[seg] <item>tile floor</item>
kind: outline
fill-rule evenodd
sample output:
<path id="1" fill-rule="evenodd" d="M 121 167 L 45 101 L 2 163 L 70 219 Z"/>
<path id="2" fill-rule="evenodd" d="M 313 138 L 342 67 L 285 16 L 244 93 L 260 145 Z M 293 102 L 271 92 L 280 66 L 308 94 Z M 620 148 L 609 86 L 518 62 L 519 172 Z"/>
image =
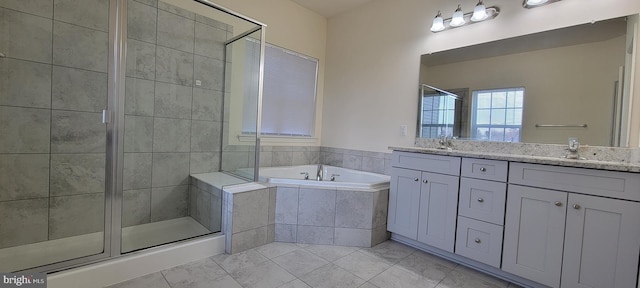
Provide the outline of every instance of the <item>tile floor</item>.
<path id="1" fill-rule="evenodd" d="M 167 288 L 189 287 L 228 288 L 242 287 L 249 288 L 271 288 L 282 287 L 293 288 L 312 287 L 316 288 L 325 287 L 330 288 L 349 287 L 380 288 L 391 287 L 450 288 L 478 288 L 491 287 L 512 288 L 517 286 L 456 264 L 393 241 L 387 241 L 372 248 L 363 248 L 336 246 L 309 245 L 275 242 L 240 253 L 232 255 L 223 254 L 151 274 L 109 287 L 110 288 L 136 288 L 140 287 Z"/>

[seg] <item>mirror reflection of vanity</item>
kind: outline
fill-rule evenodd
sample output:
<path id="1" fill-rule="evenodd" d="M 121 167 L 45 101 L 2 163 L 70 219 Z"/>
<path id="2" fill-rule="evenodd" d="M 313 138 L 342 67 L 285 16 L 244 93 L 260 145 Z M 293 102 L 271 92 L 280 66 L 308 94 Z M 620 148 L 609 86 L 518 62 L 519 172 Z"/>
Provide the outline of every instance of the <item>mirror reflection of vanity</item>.
<path id="1" fill-rule="evenodd" d="M 627 84 L 632 51 L 631 42 L 627 36 L 627 17 L 623 17 L 522 36 L 455 49 L 422 55 L 421 59 L 419 103 L 418 137 L 437 138 L 442 135 L 480 140 L 556 144 L 566 144 L 569 137 L 577 137 L 581 143 L 596 146 L 618 146 L 626 141 L 626 127 L 629 115 L 629 96 Z"/>

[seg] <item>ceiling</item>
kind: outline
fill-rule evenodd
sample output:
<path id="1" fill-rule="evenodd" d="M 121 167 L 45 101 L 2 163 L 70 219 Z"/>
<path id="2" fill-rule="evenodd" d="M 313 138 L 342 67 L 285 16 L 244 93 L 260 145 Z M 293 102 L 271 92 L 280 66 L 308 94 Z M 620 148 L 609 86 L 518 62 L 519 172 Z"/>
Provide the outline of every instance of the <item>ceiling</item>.
<path id="1" fill-rule="evenodd" d="M 346 12 L 364 4 L 373 1 L 371 0 L 292 0 L 292 1 L 325 17 L 330 18 L 339 14 Z"/>

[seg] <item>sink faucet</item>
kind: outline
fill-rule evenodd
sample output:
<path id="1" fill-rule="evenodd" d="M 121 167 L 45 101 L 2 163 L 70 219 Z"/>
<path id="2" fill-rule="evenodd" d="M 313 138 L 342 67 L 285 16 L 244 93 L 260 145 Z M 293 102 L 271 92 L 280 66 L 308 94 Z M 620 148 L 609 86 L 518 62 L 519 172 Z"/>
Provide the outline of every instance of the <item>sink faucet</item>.
<path id="1" fill-rule="evenodd" d="M 577 138 L 569 138 L 568 148 L 566 149 L 570 152 L 563 158 L 572 159 L 577 159 L 584 160 L 585 158 L 580 157 L 579 154 L 580 143 Z"/>
<path id="2" fill-rule="evenodd" d="M 580 148 L 580 144 L 577 139 L 578 138 L 570 138 L 569 143 L 568 151 L 569 150 L 571 152 L 578 152 L 579 146 Z"/>
<path id="3" fill-rule="evenodd" d="M 440 146 L 439 145 L 438 149 L 444 149 L 451 150 L 452 144 L 452 139 L 454 139 L 453 137 L 449 138 L 444 134 L 439 137 L 439 141 L 438 142 Z"/>
<path id="4" fill-rule="evenodd" d="M 317 181 L 322 181 L 323 179 L 323 166 L 322 164 L 318 164 L 318 168 L 316 178 Z"/>

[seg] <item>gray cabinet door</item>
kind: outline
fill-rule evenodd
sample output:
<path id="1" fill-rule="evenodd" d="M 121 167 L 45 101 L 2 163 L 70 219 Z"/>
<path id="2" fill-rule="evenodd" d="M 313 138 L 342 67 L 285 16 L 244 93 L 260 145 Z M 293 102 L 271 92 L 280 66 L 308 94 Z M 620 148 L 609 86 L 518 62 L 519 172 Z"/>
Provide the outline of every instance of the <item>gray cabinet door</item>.
<path id="1" fill-rule="evenodd" d="M 507 193 L 507 207 L 505 219 L 505 230 L 503 252 L 502 270 L 534 281 L 552 287 L 559 287 L 561 274 L 566 211 L 567 193 L 545 189 L 526 187 L 515 185 L 509 185 Z"/>
<path id="2" fill-rule="evenodd" d="M 637 279 L 638 263 L 638 257 L 640 250 L 640 227 L 638 223 L 640 216 L 640 203 L 576 194 L 569 194 L 567 211 L 562 283 L 562 288 L 621 287 L 635 287 Z"/>
<path id="3" fill-rule="evenodd" d="M 413 170 L 391 167 L 391 179 L 389 195 L 389 202 L 387 230 L 412 239 L 417 239 L 418 217 L 420 200 L 421 172 Z"/>
<path id="4" fill-rule="evenodd" d="M 455 240 L 458 199 L 459 177 L 434 173 L 422 172 L 422 186 L 420 194 L 420 205 L 418 227 L 418 241 L 453 253 Z"/>

